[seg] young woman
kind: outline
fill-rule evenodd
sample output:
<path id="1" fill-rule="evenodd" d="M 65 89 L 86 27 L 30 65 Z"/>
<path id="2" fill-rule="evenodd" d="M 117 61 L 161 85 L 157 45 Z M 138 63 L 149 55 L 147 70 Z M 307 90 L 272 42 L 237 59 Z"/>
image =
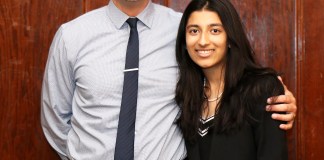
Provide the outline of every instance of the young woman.
<path id="1" fill-rule="evenodd" d="M 176 47 L 176 56 L 178 64 L 180 68 L 180 75 L 176 91 L 176 101 L 181 108 L 181 113 L 178 123 L 182 131 L 186 141 L 188 159 L 197 160 L 270 160 L 278 160 L 287 159 L 287 149 L 285 136 L 285 132 L 278 127 L 281 122 L 271 119 L 271 113 L 265 112 L 266 100 L 269 97 L 284 94 L 284 89 L 277 77 L 277 73 L 273 69 L 261 67 L 255 60 L 253 51 L 242 26 L 240 18 L 232 4 L 227 0 L 193 0 L 188 6 L 184 12 L 183 17 L 180 23 Z"/>

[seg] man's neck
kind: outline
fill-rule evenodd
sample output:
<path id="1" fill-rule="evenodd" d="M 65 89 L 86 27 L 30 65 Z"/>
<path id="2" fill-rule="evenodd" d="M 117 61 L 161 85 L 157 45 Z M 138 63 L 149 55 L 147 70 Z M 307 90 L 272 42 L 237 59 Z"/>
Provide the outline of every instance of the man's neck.
<path id="1" fill-rule="evenodd" d="M 134 17 L 141 13 L 145 8 L 148 4 L 150 0 L 113 0 L 113 1 L 117 8 L 118 8 L 123 12 L 129 16 Z"/>

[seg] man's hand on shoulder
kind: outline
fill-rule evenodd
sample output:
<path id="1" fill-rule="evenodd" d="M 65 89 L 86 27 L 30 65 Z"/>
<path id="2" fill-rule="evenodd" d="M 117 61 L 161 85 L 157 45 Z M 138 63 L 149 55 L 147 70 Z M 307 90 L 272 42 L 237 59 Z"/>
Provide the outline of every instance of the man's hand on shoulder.
<path id="1" fill-rule="evenodd" d="M 286 112 L 285 114 L 281 114 L 275 113 L 272 114 L 272 118 L 276 120 L 284 121 L 288 122 L 285 124 L 281 124 L 279 127 L 284 130 L 288 130 L 292 128 L 297 112 L 296 100 L 292 93 L 291 93 L 283 83 L 281 77 L 278 77 L 278 78 L 282 83 L 284 87 L 285 93 L 285 95 L 281 95 L 273 97 L 268 98 L 267 101 L 268 105 L 266 107 L 266 111 L 277 112 Z"/>

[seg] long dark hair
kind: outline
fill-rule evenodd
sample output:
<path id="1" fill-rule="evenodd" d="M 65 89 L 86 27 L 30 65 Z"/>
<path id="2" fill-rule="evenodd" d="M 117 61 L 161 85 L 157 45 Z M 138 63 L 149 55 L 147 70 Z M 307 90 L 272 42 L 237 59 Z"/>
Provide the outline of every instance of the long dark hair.
<path id="1" fill-rule="evenodd" d="M 254 55 L 255 55 L 246 35 L 240 18 L 234 6 L 227 0 L 192 0 L 185 10 L 179 26 L 176 44 L 176 58 L 179 68 L 180 76 L 176 88 L 176 95 L 175 99 L 181 110 L 181 114 L 178 120 L 178 124 L 182 130 L 184 137 L 188 140 L 193 140 L 197 132 L 200 117 L 202 112 L 204 100 L 203 79 L 204 75 L 201 68 L 192 61 L 188 54 L 186 47 L 186 25 L 191 14 L 196 11 L 208 10 L 217 13 L 220 18 L 227 35 L 228 44 L 231 46 L 227 53 L 224 82 L 224 91 L 221 98 L 218 112 L 219 124 L 219 132 L 230 132 L 231 129 L 240 127 L 244 122 L 245 113 L 247 109 L 241 104 L 228 103 L 243 76 L 247 71 L 260 72 L 267 72 L 275 74 L 274 70 L 265 69 L 256 63 Z"/>

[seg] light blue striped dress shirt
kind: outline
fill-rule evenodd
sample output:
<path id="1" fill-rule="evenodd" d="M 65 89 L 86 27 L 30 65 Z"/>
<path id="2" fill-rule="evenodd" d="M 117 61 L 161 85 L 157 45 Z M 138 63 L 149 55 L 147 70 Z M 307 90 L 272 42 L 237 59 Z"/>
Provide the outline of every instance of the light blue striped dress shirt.
<path id="1" fill-rule="evenodd" d="M 111 0 L 108 5 L 85 14 L 61 26 L 57 32 L 51 46 L 44 76 L 42 92 L 42 100 L 41 121 L 44 133 L 51 146 L 64 158 L 83 160 L 113 160 L 122 93 L 123 79 L 123 72 L 125 64 L 125 57 L 130 29 L 125 21 L 130 17 L 120 11 Z M 139 68 L 139 87 L 136 124 L 135 131 L 135 160 L 175 160 L 184 159 L 186 152 L 184 142 L 180 131 L 175 122 L 179 109 L 174 101 L 175 89 L 177 78 L 177 66 L 175 58 L 175 40 L 181 14 L 163 6 L 150 2 L 143 12 L 136 17 L 140 20 L 138 24 L 140 57 Z"/>

